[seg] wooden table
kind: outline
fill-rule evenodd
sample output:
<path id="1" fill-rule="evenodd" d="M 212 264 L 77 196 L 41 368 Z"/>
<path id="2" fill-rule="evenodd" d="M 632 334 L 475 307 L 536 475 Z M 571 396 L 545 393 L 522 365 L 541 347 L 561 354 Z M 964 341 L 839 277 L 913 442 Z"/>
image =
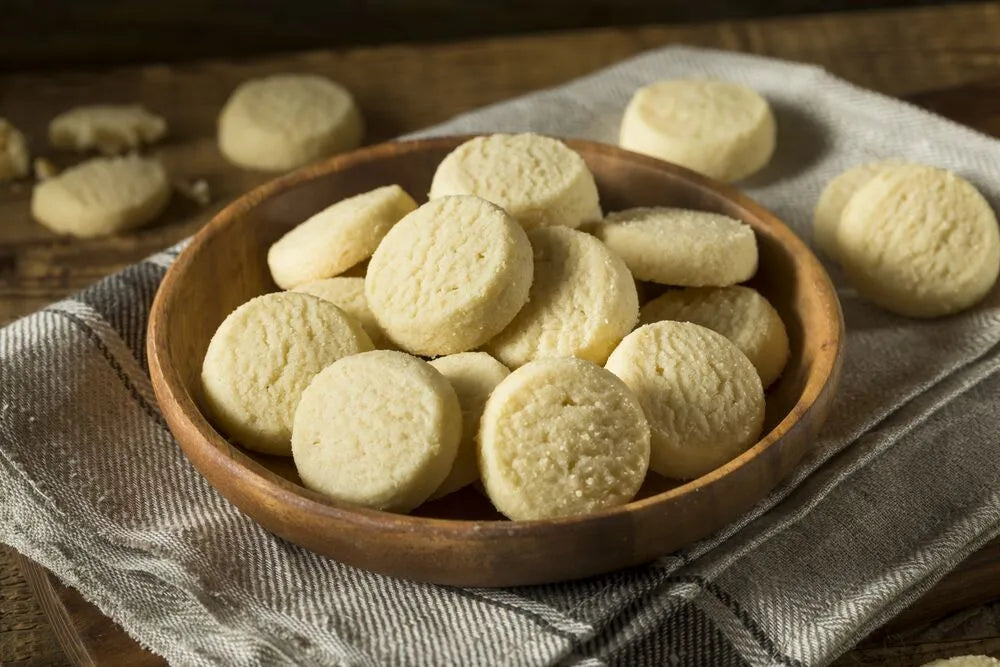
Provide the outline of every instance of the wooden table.
<path id="1" fill-rule="evenodd" d="M 127 236 L 86 242 L 57 238 L 30 221 L 28 210 L 30 182 L 0 185 L 0 324 L 31 312 L 193 232 L 225 201 L 267 178 L 227 166 L 214 148 L 214 117 L 229 91 L 242 79 L 273 71 L 317 71 L 342 81 L 356 93 L 369 123 L 369 141 L 378 141 L 443 120 L 459 112 L 571 79 L 643 50 L 673 43 L 720 47 L 816 63 L 855 83 L 908 99 L 984 131 L 1000 135 L 1000 1 L 973 5 L 692 25 L 610 29 L 419 46 L 404 45 L 317 52 L 245 61 L 130 67 L 111 71 L 0 75 L 0 113 L 27 132 L 35 148 L 44 154 L 45 123 L 56 113 L 79 102 L 141 101 L 169 118 L 172 135 L 160 152 L 172 173 L 181 179 L 207 178 L 215 201 L 205 209 L 177 198 L 160 224 Z M 31 592 L 12 549 L 0 549 L 0 662 L 29 665 L 61 665 L 68 661 L 38 603 L 46 605 L 63 639 L 70 639 L 67 622 L 90 624 L 74 636 L 90 636 L 90 645 L 71 647 L 70 657 L 77 663 L 109 655 L 151 659 L 74 593 L 25 560 L 25 570 L 40 598 Z M 992 544 L 894 623 L 892 635 L 882 632 L 842 659 L 842 664 L 916 664 L 935 657 L 975 652 L 1000 655 L 1000 631 L 979 638 L 943 633 L 933 642 L 903 640 L 898 631 L 981 601 L 991 582 L 1000 579 L 1000 542 Z M 68 156 L 52 155 L 57 163 L 68 164 Z"/>

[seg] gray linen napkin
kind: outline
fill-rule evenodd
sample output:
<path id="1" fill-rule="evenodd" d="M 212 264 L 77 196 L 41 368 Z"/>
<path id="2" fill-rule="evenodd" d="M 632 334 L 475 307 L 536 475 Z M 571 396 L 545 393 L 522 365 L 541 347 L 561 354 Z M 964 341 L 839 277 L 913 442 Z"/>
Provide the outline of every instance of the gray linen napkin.
<path id="1" fill-rule="evenodd" d="M 713 537 L 648 565 L 578 582 L 505 590 L 461 589 L 400 581 L 343 566 L 271 536 L 225 501 L 188 464 L 168 431 L 150 390 L 143 345 L 146 313 L 175 248 L 123 271 L 72 297 L 12 324 L 0 333 L 0 539 L 50 568 L 148 647 L 178 665 L 333 664 L 562 664 L 810 665 L 827 663 L 915 599 L 960 560 L 1000 532 L 1000 290 L 970 312 L 937 321 L 914 321 L 888 315 L 859 300 L 834 271 L 848 326 L 843 385 L 824 435 L 791 478 L 745 517 Z M 655 79 L 699 75 L 741 82 L 761 91 L 775 107 L 780 132 L 773 164 L 741 186 L 808 239 L 812 205 L 825 182 L 849 165 L 895 155 L 955 170 L 975 182 L 996 207 L 1000 202 L 1000 142 L 903 103 L 853 87 L 819 69 L 750 56 L 685 48 L 654 51 L 561 87 L 476 111 L 422 134 L 525 130 L 614 142 L 621 111 L 635 88 Z"/>

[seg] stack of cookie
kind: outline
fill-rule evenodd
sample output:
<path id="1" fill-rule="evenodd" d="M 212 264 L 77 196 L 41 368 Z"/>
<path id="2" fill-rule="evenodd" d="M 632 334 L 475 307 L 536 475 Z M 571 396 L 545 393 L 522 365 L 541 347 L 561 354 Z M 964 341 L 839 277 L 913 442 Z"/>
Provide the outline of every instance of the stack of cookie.
<path id="1" fill-rule="evenodd" d="M 292 456 L 304 485 L 338 500 L 400 513 L 479 481 L 496 508 L 511 519 L 538 519 L 593 512 L 630 501 L 650 471 L 680 480 L 698 477 L 733 459 L 758 439 L 764 419 L 764 388 L 779 376 L 788 356 L 788 339 L 781 318 L 762 295 L 740 284 L 755 275 L 758 260 L 755 236 L 746 224 L 719 214 L 675 208 L 639 208 L 603 215 L 594 178 L 581 157 L 560 141 L 530 133 L 472 138 L 445 157 L 434 175 L 428 203 L 421 205 L 399 187 L 391 184 L 336 203 L 291 230 L 271 247 L 267 259 L 275 283 L 286 290 L 255 298 L 229 315 L 212 339 L 203 366 L 204 405 L 218 427 L 240 445 L 265 453 Z M 641 306 L 636 282 L 661 285 L 661 295 Z"/>

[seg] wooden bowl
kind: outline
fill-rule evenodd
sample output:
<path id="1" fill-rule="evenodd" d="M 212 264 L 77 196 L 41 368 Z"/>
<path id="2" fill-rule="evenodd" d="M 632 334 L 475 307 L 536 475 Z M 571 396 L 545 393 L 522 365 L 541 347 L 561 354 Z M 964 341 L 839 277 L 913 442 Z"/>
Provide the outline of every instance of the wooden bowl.
<path id="1" fill-rule="evenodd" d="M 223 319 L 240 304 L 257 295 L 275 290 L 264 259 L 269 245 L 294 225 L 339 199 L 393 182 L 422 198 L 439 161 L 465 138 L 439 138 L 379 145 L 336 157 L 277 179 L 236 200 L 200 231 L 167 272 L 154 302 L 148 330 L 148 357 L 154 389 L 169 427 L 195 467 L 229 500 L 271 532 L 313 551 L 358 567 L 403 578 L 456 585 L 499 586 L 544 583 L 583 577 L 649 561 L 705 537 L 739 517 L 783 480 L 811 445 L 828 411 L 840 373 L 843 324 L 838 300 L 824 269 L 804 244 L 772 214 L 736 190 L 679 167 L 603 144 L 573 140 L 566 142 L 583 156 L 596 178 L 605 211 L 643 205 L 672 205 L 722 212 L 753 225 L 760 245 L 760 269 L 751 284 L 768 297 L 783 317 L 791 342 L 791 359 L 780 381 L 768 392 L 765 435 L 754 447 L 724 466 L 696 480 L 679 485 L 652 475 L 634 502 L 596 514 L 555 520 L 516 522 L 506 521 L 471 487 L 424 506 L 409 516 L 355 507 L 331 500 L 300 485 L 291 460 L 254 454 L 233 445 L 211 425 L 199 407 L 200 368 L 210 338 Z"/>

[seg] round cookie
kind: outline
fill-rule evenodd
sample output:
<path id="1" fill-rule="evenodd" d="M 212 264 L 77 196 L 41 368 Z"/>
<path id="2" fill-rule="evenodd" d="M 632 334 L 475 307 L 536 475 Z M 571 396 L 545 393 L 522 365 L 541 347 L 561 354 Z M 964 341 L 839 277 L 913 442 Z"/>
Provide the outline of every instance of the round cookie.
<path id="1" fill-rule="evenodd" d="M 851 197 L 876 174 L 905 162 L 898 159 L 889 159 L 884 161 L 862 164 L 851 168 L 843 172 L 829 182 L 823 190 L 815 206 L 813 218 L 813 239 L 816 246 L 826 255 L 832 259 L 837 259 L 836 235 L 842 213 Z"/>
<path id="2" fill-rule="evenodd" d="M 789 357 L 789 341 L 783 321 L 772 305 L 757 290 L 738 285 L 720 288 L 688 288 L 668 291 L 640 308 L 640 324 L 646 324 L 666 320 L 688 322 L 709 328 L 729 339 L 746 355 L 756 369 L 765 388 L 772 384 L 780 375 Z"/>
<path id="3" fill-rule="evenodd" d="M 689 79 L 660 81 L 641 88 L 636 92 L 625 110 L 621 125 L 619 143 L 624 148 L 675 163 L 711 177 L 728 182 L 743 179 L 765 166 L 774 152 L 776 130 L 774 116 L 766 100 L 757 92 L 737 84 L 722 81 Z"/>
<path id="4" fill-rule="evenodd" d="M 76 107 L 55 117 L 49 124 L 49 138 L 52 145 L 58 149 L 83 151 L 96 149 L 105 154 L 111 155 L 133 150 L 160 140 L 167 133 L 167 125 L 163 118 L 150 112 L 138 105 L 93 105 Z"/>
<path id="5" fill-rule="evenodd" d="M 462 411 L 462 439 L 451 472 L 431 497 L 436 498 L 444 496 L 476 481 L 479 477 L 477 457 L 477 442 L 480 420 L 486 402 L 493 390 L 511 372 L 505 366 L 484 352 L 469 352 L 440 357 L 428 363 L 436 369 L 449 381 L 456 392 Z"/>
<path id="6" fill-rule="evenodd" d="M 593 236 L 564 227 L 545 227 L 528 232 L 534 254 L 534 277 L 528 302 L 505 329 L 485 345 L 484 349 L 510 368 L 516 368 L 534 359 L 546 357 L 576 356 L 596 363 L 603 363 L 617 344 L 634 326 L 638 316 L 638 300 L 635 283 L 624 262 Z"/>
<path id="7" fill-rule="evenodd" d="M 340 276 L 312 282 L 297 286 L 293 291 L 309 294 L 329 301 L 357 320 L 362 326 L 377 349 L 384 349 L 391 345 L 368 307 L 364 292 L 365 288 L 365 282 L 363 277 L 344 277 Z"/>
<path id="8" fill-rule="evenodd" d="M 221 111 L 218 123 L 218 138 L 220 150 L 226 158 L 237 166 L 267 171 L 280 171 L 294 168 L 360 145 L 363 133 L 363 121 L 354 99 L 346 89 L 329 79 L 315 75 L 286 74 L 245 81 L 234 91 Z"/>
<path id="9" fill-rule="evenodd" d="M 749 360 L 733 343 L 720 334 L 693 323 L 663 321 L 640 327 L 626 337 L 609 358 L 606 367 L 620 378 L 635 392 L 649 422 L 652 434 L 650 468 L 663 476 L 679 479 L 694 479 L 728 462 L 754 444 L 761 432 L 766 407 L 760 378 Z"/>
<path id="10" fill-rule="evenodd" d="M 844 210 L 836 233 L 839 258 L 851 282 L 862 296 L 891 312 L 910 317 L 935 317 L 958 312 L 980 301 L 992 288 L 1000 271 L 1000 234 L 996 218 L 988 203 L 969 181 L 945 170 L 917 165 L 899 165 L 876 175 L 853 196 Z"/>
<path id="11" fill-rule="evenodd" d="M 16 128 L 4 119 L 0 117 L 0 183 L 25 176 L 29 170 L 29 155 L 24 135 Z"/>
<path id="12" fill-rule="evenodd" d="M 224 320 L 211 339 L 202 366 L 201 378 L 206 408 L 216 425 L 233 439 L 249 449 L 268 454 L 290 455 L 292 421 L 300 396 L 315 374 L 338 359 L 372 349 L 372 344 L 359 323 L 330 302 L 305 294 L 284 292 L 262 295 L 242 304 Z"/>
<path id="13" fill-rule="evenodd" d="M 272 277 L 279 288 L 288 289 L 304 283 L 338 275 L 371 256 L 389 229 L 404 216 L 417 208 L 416 202 L 398 185 L 389 185 L 339 201 L 314 215 L 288 232 L 270 247 L 267 258 Z"/>
<path id="14" fill-rule="evenodd" d="M 757 269 L 758 253 L 755 235 L 750 226 L 736 219 L 712 212 L 666 207 L 639 207 L 609 214 L 604 221 L 587 228 L 625 261 L 635 278 L 662 284 L 686 286 L 725 286 L 744 281 L 753 276 Z"/>
<path id="15" fill-rule="evenodd" d="M 501 206 L 527 230 L 543 226 L 561 225 L 575 228 L 585 222 L 599 220 L 602 216 L 595 181 L 582 157 L 559 140 L 535 134 L 495 134 L 471 139 L 453 150 L 439 165 L 434 175 L 429 195 L 431 199 L 451 195 L 475 195 Z"/>
<path id="16" fill-rule="evenodd" d="M 494 391 L 488 400 L 481 420 L 479 462 L 485 491 L 498 510 L 513 520 L 542 519 L 589 513 L 628 503 L 644 482 L 650 458 L 650 430 L 637 399 L 623 382 L 601 367 L 578 358 L 555 358 L 533 361 L 510 374 Z"/>
<path id="17" fill-rule="evenodd" d="M 138 227 L 156 218 L 164 209 L 169 199 L 171 190 L 165 170 L 158 161 L 134 156 L 113 158 L 97 158 L 86 161 L 36 185 L 33 191 L 31 206 L 33 218 L 56 233 L 83 237 L 94 237 L 108 235 Z"/>
<path id="18" fill-rule="evenodd" d="M 408 512 L 425 501 L 449 474 L 459 446 L 462 414 L 457 396 L 447 380 L 424 361 L 401 352 L 380 350 L 340 359 L 319 373 L 305 389 L 295 414 L 292 436 L 292 452 L 296 468 L 305 486 L 338 500 L 381 510 Z"/>
<path id="19" fill-rule="evenodd" d="M 476 197 L 455 196 L 431 200 L 405 217 L 390 230 L 370 260 L 365 285 L 369 307 L 390 340 L 401 348 L 416 354 L 435 356 L 467 351 L 479 346 L 501 331 L 514 317 L 527 300 L 533 272 L 531 247 L 524 231 L 508 214 L 495 205 Z"/>

